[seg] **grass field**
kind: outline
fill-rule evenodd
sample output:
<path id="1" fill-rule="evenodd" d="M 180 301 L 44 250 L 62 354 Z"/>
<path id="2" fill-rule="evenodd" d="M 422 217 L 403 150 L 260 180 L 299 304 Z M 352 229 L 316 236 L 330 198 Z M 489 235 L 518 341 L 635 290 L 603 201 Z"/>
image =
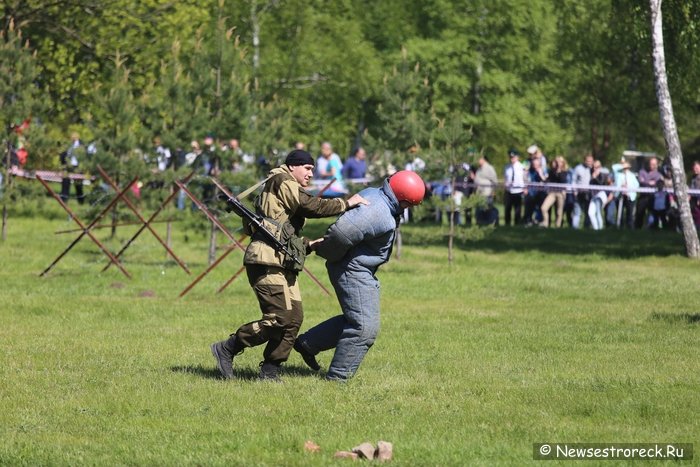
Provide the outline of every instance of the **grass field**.
<path id="1" fill-rule="evenodd" d="M 403 255 L 382 268 L 382 331 L 355 378 L 346 385 L 325 382 L 306 369 L 297 353 L 286 363 L 283 385 L 256 381 L 261 348 L 247 350 L 235 363 L 239 380 L 221 381 L 207 346 L 259 315 L 255 299 L 243 277 L 219 295 L 214 291 L 241 266 L 241 253 L 234 253 L 183 300 L 176 297 L 192 279 L 165 257 L 162 248 L 145 232 L 126 254 L 125 265 L 135 278 L 128 280 L 115 268 L 100 274 L 105 258 L 86 237 L 46 278 L 37 276 L 74 237 L 52 233 L 72 226 L 64 217 L 59 220 L 11 218 L 7 241 L 0 245 L 0 465 L 350 465 L 352 460 L 333 460 L 333 453 L 369 441 L 385 440 L 394 443 L 394 465 L 532 465 L 534 442 L 696 442 L 700 437 L 700 365 L 697 360 L 700 335 L 699 263 L 684 259 L 681 236 L 666 232 L 584 231 L 503 228 L 472 233 L 459 241 L 451 267 L 440 227 L 405 227 Z M 197 274 L 206 267 L 207 234 L 182 231 L 176 224 L 172 247 Z M 338 311 L 337 303 L 305 277 L 300 280 L 305 301 L 304 330 Z M 321 259 L 309 258 L 308 266 L 328 285 Z M 115 251 L 133 229 L 121 228 L 109 247 Z M 310 438 L 321 446 L 321 453 L 304 453 L 303 443 Z M 311 234 L 322 232 L 323 221 L 309 227 Z M 321 364 L 327 365 L 332 355 L 321 354 Z"/>

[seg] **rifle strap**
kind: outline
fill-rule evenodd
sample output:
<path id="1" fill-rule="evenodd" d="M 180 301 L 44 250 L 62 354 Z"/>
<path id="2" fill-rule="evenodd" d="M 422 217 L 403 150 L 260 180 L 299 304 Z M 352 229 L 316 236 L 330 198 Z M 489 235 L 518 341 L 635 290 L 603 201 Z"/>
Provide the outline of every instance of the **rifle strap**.
<path id="1" fill-rule="evenodd" d="M 271 178 L 275 175 L 269 175 L 268 177 L 252 186 L 240 193 L 236 196 L 236 199 L 241 200 L 248 196 L 249 194 L 253 192 L 259 187 L 265 183 Z"/>

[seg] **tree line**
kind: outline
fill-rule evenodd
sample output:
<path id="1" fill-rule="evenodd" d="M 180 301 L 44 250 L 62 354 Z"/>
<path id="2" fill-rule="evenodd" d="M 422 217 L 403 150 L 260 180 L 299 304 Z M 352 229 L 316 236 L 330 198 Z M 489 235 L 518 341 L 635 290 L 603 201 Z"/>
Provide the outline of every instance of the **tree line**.
<path id="1" fill-rule="evenodd" d="M 291 147 L 295 141 L 305 141 L 313 150 L 324 140 L 332 141 L 341 155 L 362 143 L 373 157 L 388 157 L 399 167 L 418 150 L 437 173 L 457 161 L 473 162 L 479 154 L 487 154 L 496 165 L 505 165 L 507 148 L 537 144 L 551 154 L 563 154 L 573 161 L 589 153 L 606 162 L 618 161 L 623 148 L 665 153 L 654 87 L 648 3 L 631 0 L 388 0 L 203 0 L 7 0 L 2 11 L 0 65 L 5 80 L 0 85 L 1 124 L 7 129 L 31 116 L 29 168 L 54 167 L 71 131 L 79 131 L 85 140 L 97 140 L 100 151 L 127 160 L 135 148 L 149 148 L 155 135 L 172 148 L 183 147 L 211 132 L 222 138 L 239 138 L 245 150 L 259 155 Z M 700 1 L 667 0 L 663 4 L 667 70 L 682 144 L 688 163 L 700 154 L 700 27 Z"/>

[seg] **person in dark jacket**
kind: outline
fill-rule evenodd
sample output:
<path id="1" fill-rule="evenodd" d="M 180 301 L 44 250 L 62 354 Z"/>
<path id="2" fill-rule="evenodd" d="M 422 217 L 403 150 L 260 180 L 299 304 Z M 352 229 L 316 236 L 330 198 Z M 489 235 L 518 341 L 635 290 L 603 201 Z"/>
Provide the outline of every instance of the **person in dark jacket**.
<path id="1" fill-rule="evenodd" d="M 541 208 L 543 220 L 540 224 L 541 227 L 549 227 L 549 210 L 556 202 L 556 217 L 555 224 L 557 228 L 562 226 L 565 201 L 566 201 L 566 189 L 559 186 L 553 186 L 548 188 L 548 192 L 542 203 Z M 566 160 L 561 156 L 557 156 L 552 162 L 551 169 L 546 182 L 561 185 L 567 184 L 569 172 Z"/>
<path id="2" fill-rule="evenodd" d="M 85 199 L 83 191 L 83 181 L 79 178 L 72 180 L 69 174 L 77 172 L 79 166 L 79 162 L 85 152 L 84 146 L 77 132 L 71 133 L 71 142 L 67 150 L 60 153 L 59 157 L 63 175 L 61 189 L 61 199 L 65 202 L 69 200 L 71 182 L 75 187 L 76 197 L 79 204 L 83 204 Z"/>
<path id="3" fill-rule="evenodd" d="M 366 354 L 375 341 L 380 327 L 380 296 L 379 282 L 375 274 L 380 266 L 389 260 L 399 217 L 404 209 L 419 204 L 425 195 L 425 183 L 415 172 L 405 170 L 396 173 L 384 182 L 382 187 L 365 189 L 359 193 L 370 203 L 346 212 L 333 224 L 329 227 L 324 237 L 312 242 L 310 246 L 320 256 L 327 260 L 326 267 L 340 304 L 342 313 L 319 324 L 298 337 L 294 347 L 312 369 L 318 371 L 320 367 L 314 356 L 320 352 L 335 348 L 334 355 L 326 376 L 330 380 L 345 381 L 354 375 Z"/>

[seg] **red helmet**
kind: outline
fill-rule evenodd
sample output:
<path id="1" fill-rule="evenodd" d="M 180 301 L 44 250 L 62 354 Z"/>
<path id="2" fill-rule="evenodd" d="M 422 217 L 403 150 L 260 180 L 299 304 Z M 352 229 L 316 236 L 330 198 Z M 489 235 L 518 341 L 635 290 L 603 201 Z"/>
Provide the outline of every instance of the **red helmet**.
<path id="1" fill-rule="evenodd" d="M 405 170 L 394 173 L 389 179 L 389 184 L 396 197 L 399 202 L 405 201 L 413 205 L 417 205 L 421 203 L 425 194 L 425 184 L 419 175 L 415 172 L 408 170 Z"/>

